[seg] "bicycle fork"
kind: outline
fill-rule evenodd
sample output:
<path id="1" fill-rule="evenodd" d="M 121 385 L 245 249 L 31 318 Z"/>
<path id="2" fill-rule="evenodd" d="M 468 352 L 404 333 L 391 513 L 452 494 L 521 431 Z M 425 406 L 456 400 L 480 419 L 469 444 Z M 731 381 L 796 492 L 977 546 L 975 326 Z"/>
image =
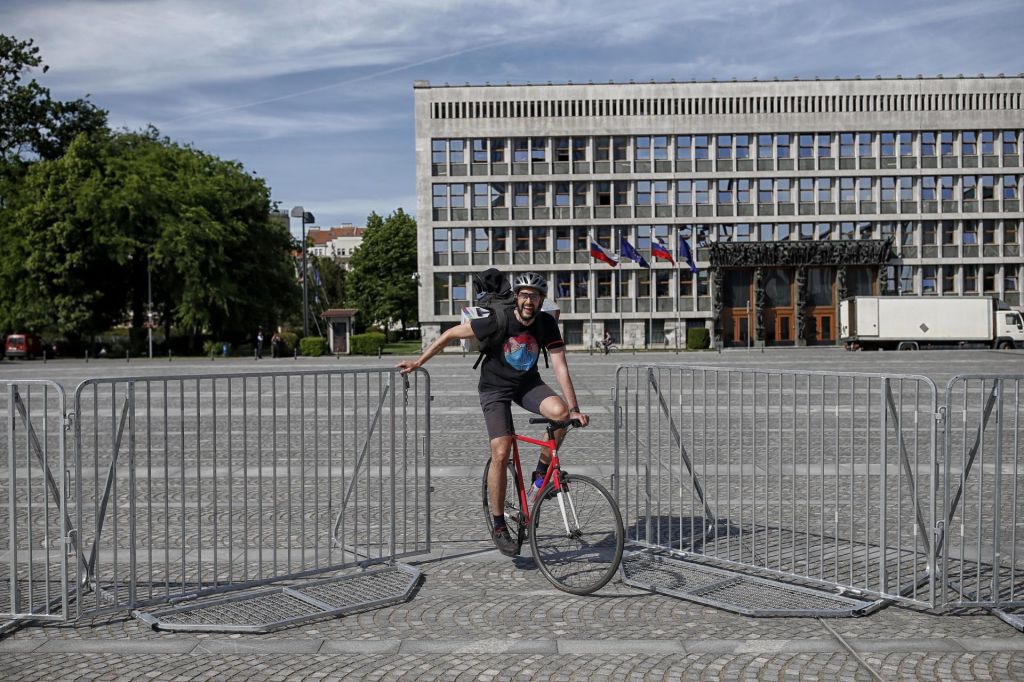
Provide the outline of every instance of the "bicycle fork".
<path id="1" fill-rule="evenodd" d="M 556 498 L 558 502 L 567 537 L 578 539 L 581 535 L 579 528 L 579 522 L 575 506 L 571 496 L 568 492 L 568 487 L 563 484 L 560 468 L 555 471 L 557 482 Z M 570 528 L 570 517 L 566 510 L 567 505 L 571 514 L 572 524 Z M 568 505 L 565 504 L 567 499 Z"/>

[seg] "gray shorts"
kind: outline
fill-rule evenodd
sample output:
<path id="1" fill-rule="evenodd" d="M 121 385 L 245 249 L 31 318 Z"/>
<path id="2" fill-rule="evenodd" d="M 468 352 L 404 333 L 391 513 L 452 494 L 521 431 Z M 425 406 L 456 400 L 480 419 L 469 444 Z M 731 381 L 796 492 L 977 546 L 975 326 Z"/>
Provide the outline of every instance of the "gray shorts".
<path id="1" fill-rule="evenodd" d="M 557 395 L 548 385 L 542 382 L 537 382 L 512 393 L 506 391 L 482 393 L 480 397 L 480 401 L 489 439 L 505 436 L 509 436 L 515 433 L 513 425 L 511 407 L 512 402 L 529 411 L 539 415 L 541 403 L 548 397 Z"/>

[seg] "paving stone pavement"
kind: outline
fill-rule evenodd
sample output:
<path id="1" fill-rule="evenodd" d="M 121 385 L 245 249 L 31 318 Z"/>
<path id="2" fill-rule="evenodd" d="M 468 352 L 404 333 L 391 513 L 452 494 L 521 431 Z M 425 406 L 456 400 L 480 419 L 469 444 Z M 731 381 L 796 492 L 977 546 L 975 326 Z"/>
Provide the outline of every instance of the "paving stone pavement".
<path id="1" fill-rule="evenodd" d="M 0 679 L 22 680 L 97 679 L 110 680 L 284 680 L 289 679 L 452 680 L 826 680 L 1024 680 L 1024 635 L 984 611 L 949 616 L 894 606 L 858 619 L 779 618 L 755 619 L 631 588 L 615 580 L 594 596 L 579 597 L 555 591 L 527 558 L 505 559 L 485 541 L 477 490 L 483 459 L 471 357 L 445 355 L 429 363 L 433 392 L 433 552 L 407 561 L 421 570 L 423 581 L 409 602 L 260 635 L 156 632 L 124 612 L 68 624 L 27 624 L 0 638 Z M 575 434 L 564 453 L 565 461 L 607 476 L 611 466 L 610 388 L 616 364 L 632 362 L 696 362 L 715 365 L 922 373 L 941 385 L 954 373 L 992 371 L 995 362 L 1007 373 L 1024 373 L 1024 353 L 979 351 L 908 354 L 850 354 L 832 348 L 797 351 L 676 355 L 569 355 L 580 401 L 594 417 L 594 427 Z M 4 366 L 0 379 L 54 377 L 70 389 L 84 377 L 177 372 L 274 370 L 318 366 L 369 366 L 364 360 L 262 362 L 248 360 L 189 363 L 54 362 Z"/>

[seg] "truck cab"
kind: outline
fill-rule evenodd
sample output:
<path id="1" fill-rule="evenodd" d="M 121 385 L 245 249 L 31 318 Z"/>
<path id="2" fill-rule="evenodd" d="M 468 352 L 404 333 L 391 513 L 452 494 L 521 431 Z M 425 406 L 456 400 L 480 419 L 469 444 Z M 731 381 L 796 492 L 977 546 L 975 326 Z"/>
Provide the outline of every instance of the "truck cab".
<path id="1" fill-rule="evenodd" d="M 1024 348 L 1024 317 L 1020 312 L 1013 310 L 995 310 L 995 338 L 994 347 L 999 348 Z"/>

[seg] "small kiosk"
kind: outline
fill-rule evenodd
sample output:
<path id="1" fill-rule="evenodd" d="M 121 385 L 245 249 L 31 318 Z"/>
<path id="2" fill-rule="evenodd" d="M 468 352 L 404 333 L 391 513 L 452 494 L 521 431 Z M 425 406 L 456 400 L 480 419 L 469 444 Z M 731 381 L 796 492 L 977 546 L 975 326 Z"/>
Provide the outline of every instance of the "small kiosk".
<path id="1" fill-rule="evenodd" d="M 350 354 L 350 339 L 352 332 L 352 321 L 358 311 L 357 309 L 329 309 L 323 312 L 321 316 L 327 323 L 327 343 L 332 354 Z"/>

